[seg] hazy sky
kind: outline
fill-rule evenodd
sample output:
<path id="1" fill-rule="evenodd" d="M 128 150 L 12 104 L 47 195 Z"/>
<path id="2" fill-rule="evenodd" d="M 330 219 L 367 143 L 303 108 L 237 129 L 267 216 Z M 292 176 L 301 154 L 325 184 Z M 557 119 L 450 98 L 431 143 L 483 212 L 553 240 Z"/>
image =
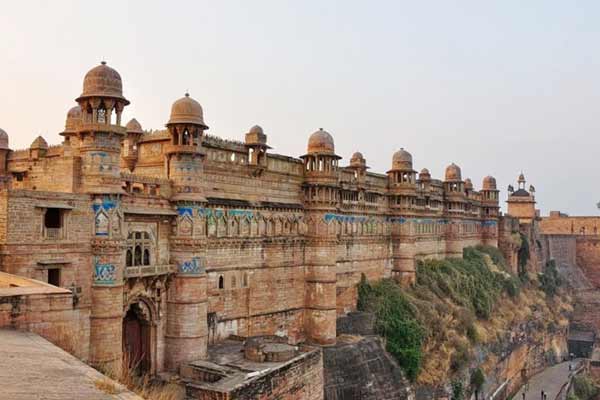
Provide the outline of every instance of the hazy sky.
<path id="1" fill-rule="evenodd" d="M 66 112 L 80 93 L 84 73 L 104 59 L 122 74 L 125 95 L 132 102 L 125 112 L 125 120 L 135 116 L 145 128 L 161 129 L 168 118 L 171 103 L 187 91 L 203 105 L 210 134 L 241 140 L 250 126 L 260 123 L 276 153 L 298 156 L 305 152 L 308 135 L 321 126 L 334 136 L 337 153 L 347 161 L 353 152 L 360 149 L 374 172 L 388 171 L 393 152 L 402 146 L 413 154 L 416 169 L 429 168 L 436 179 L 442 177 L 445 166 L 455 161 L 479 189 L 483 175 L 495 175 L 505 201 L 507 185 L 514 182 L 521 169 L 537 190 L 538 205 L 544 214 L 556 208 L 573 214 L 598 214 L 595 204 L 600 198 L 597 163 L 600 140 L 600 2 L 596 1 L 342 1 L 105 1 L 99 2 L 77 1 L 3 1 L 0 16 L 0 127 L 9 132 L 12 149 L 27 147 L 39 133 L 51 144 L 60 143 Z"/>

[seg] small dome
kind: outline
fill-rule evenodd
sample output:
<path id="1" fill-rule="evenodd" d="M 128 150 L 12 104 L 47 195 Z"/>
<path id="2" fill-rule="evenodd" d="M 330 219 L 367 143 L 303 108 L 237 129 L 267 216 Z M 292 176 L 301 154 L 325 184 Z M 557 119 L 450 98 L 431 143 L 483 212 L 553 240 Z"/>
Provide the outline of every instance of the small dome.
<path id="1" fill-rule="evenodd" d="M 526 182 L 523 172 L 522 174 L 522 171 L 518 178 L 518 182 Z"/>
<path id="2" fill-rule="evenodd" d="M 363 167 L 366 165 L 366 161 L 361 152 L 355 152 L 352 156 L 350 160 L 350 165 L 353 166 L 358 166 Z"/>
<path id="3" fill-rule="evenodd" d="M 144 133 L 141 124 L 134 118 L 132 118 L 126 125 L 126 129 L 128 133 L 133 133 L 142 134 Z"/>
<path id="4" fill-rule="evenodd" d="M 30 147 L 32 149 L 47 149 L 48 147 L 48 145 L 46 141 L 42 136 L 38 136 L 32 143 Z"/>
<path id="5" fill-rule="evenodd" d="M 249 131 L 248 133 L 257 134 L 264 134 L 262 127 L 258 125 L 254 125 Z"/>
<path id="6" fill-rule="evenodd" d="M 429 171 L 427 168 L 423 168 L 420 172 L 419 175 L 419 179 L 422 180 L 430 180 L 431 178 L 431 176 Z"/>
<path id="7" fill-rule="evenodd" d="M 484 177 L 482 185 L 483 190 L 496 190 L 497 188 L 496 179 L 492 176 L 488 176 Z"/>
<path id="8" fill-rule="evenodd" d="M 453 163 L 447 167 L 445 171 L 445 180 L 448 181 L 460 181 L 462 180 L 461 175 L 461 170 L 459 166 L 458 166 L 454 163 Z"/>
<path id="9" fill-rule="evenodd" d="M 320 153 L 333 154 L 335 153 L 334 142 L 333 137 L 327 132 L 321 128 L 312 134 L 309 138 L 308 142 L 308 146 L 307 153 Z"/>
<path id="10" fill-rule="evenodd" d="M 394 169 L 412 169 L 413 163 L 412 155 L 403 148 L 400 149 L 393 154 L 392 167 Z"/>
<path id="11" fill-rule="evenodd" d="M 473 184 L 470 178 L 467 178 L 465 181 L 465 189 L 472 190 L 473 188 Z"/>
<path id="12" fill-rule="evenodd" d="M 9 149 L 9 139 L 8 135 L 4 130 L 0 129 L 0 149 Z"/>
<path id="13" fill-rule="evenodd" d="M 110 67 L 103 61 L 100 65 L 93 68 L 85 74 L 83 85 L 83 91 L 79 98 L 98 97 L 110 97 L 125 100 L 126 104 L 130 103 L 123 97 L 122 88 L 122 80 L 120 75 L 117 71 Z"/>
<path id="14" fill-rule="evenodd" d="M 201 105 L 197 101 L 190 97 L 186 92 L 185 96 L 174 102 L 171 108 L 171 115 L 168 124 L 194 124 L 202 126 L 204 129 L 208 129 L 203 120 L 203 110 Z"/>
<path id="15" fill-rule="evenodd" d="M 77 131 L 81 123 L 82 117 L 82 111 L 80 106 L 75 106 L 70 109 L 67 114 L 65 125 L 65 132 L 73 133 Z"/>

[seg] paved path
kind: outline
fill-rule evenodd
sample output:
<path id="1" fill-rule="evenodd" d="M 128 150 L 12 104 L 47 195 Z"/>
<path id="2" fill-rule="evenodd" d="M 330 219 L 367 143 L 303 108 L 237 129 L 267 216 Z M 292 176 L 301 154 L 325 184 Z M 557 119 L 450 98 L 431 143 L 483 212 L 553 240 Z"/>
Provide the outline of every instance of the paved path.
<path id="1" fill-rule="evenodd" d="M 547 394 L 547 400 L 554 400 L 558 394 L 563 384 L 568 381 L 569 371 L 569 362 L 564 362 L 548 368 L 536 375 L 530 378 L 527 391 L 525 393 L 525 400 L 541 400 L 541 391 L 544 390 Z M 522 388 L 513 398 L 515 400 L 523 400 L 522 395 L 526 388 Z M 574 370 L 577 363 L 577 361 L 571 362 Z"/>
<path id="2" fill-rule="evenodd" d="M 105 376 L 36 334 L 5 329 L 0 329 L 0 399 L 23 400 L 62 400 L 66 399 L 75 400 L 143 400 L 118 384 L 116 394 L 109 394 L 97 388 L 95 384 L 98 380 L 108 380 Z"/>

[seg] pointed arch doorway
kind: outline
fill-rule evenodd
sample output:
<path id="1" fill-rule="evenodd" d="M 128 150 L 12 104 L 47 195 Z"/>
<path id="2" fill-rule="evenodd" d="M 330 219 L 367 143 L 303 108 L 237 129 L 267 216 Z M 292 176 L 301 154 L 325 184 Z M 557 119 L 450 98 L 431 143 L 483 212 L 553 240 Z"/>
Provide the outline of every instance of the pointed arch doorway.
<path id="1" fill-rule="evenodd" d="M 138 375 L 142 375 L 152 373 L 152 352 L 151 354 L 152 330 L 151 317 L 146 305 L 139 301 L 130 305 L 123 319 L 123 348 L 124 366 Z"/>

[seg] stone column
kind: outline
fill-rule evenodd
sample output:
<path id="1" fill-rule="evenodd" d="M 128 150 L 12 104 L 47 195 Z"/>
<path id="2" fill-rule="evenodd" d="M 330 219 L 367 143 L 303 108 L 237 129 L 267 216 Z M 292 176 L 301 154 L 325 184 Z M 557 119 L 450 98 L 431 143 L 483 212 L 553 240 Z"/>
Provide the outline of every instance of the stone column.
<path id="1" fill-rule="evenodd" d="M 392 273 L 392 277 L 398 281 L 402 285 L 409 285 L 415 282 L 416 276 L 416 263 L 415 259 L 416 247 L 413 231 L 412 233 L 410 220 L 400 216 L 391 218 L 392 240 L 392 258 L 393 262 Z"/>
<path id="2" fill-rule="evenodd" d="M 207 315 L 207 276 L 203 265 L 198 257 L 193 257 L 187 260 L 183 259 L 176 260 L 178 271 L 171 282 L 168 290 L 167 307 L 167 331 L 165 337 L 166 341 L 165 364 L 167 370 L 176 371 L 185 363 L 206 358 L 208 338 Z"/>
<path id="3" fill-rule="evenodd" d="M 93 239 L 93 261 L 94 275 L 91 293 L 90 338 L 90 361 L 91 365 L 104 371 L 119 374 L 122 360 L 122 329 L 123 307 L 123 269 L 121 245 L 120 241 L 107 239 Z"/>
<path id="4" fill-rule="evenodd" d="M 327 217 L 322 214 L 316 214 L 314 226 L 309 226 L 309 238 L 306 245 L 305 254 L 306 267 L 305 272 L 305 288 L 306 292 L 305 325 L 307 338 L 309 342 L 320 345 L 332 345 L 336 343 L 336 251 L 337 241 L 328 226 Z"/>

